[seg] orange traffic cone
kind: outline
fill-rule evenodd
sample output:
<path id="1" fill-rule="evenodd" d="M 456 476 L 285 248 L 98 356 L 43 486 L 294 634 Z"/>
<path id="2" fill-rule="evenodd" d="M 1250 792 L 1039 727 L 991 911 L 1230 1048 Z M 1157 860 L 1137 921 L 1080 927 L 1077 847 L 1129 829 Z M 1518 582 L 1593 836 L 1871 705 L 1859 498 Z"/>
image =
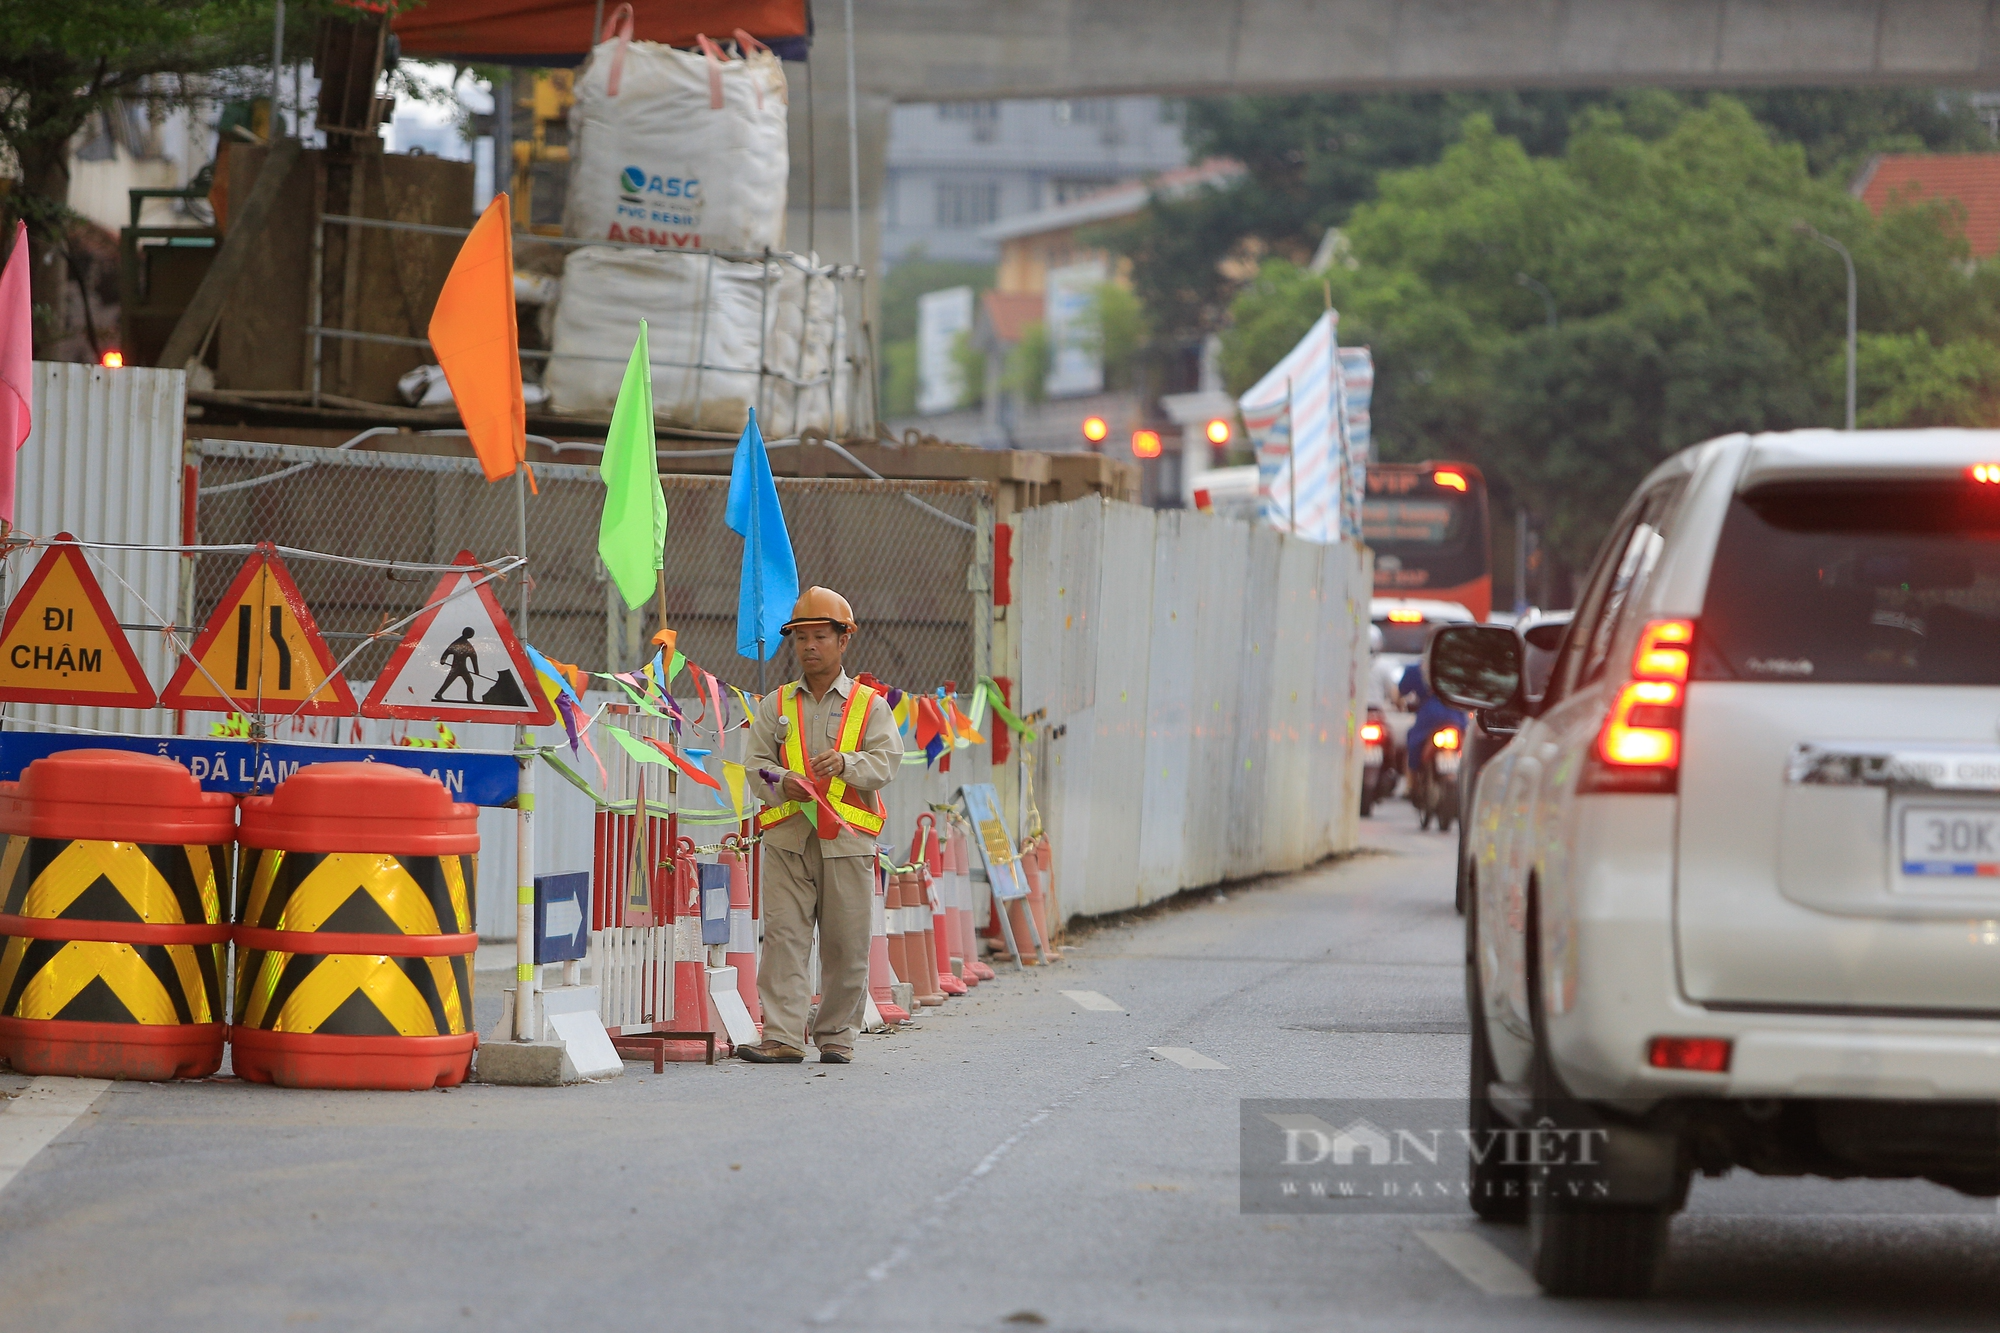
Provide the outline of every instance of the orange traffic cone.
<path id="1" fill-rule="evenodd" d="M 904 908 L 902 878 L 899 872 L 890 869 L 886 875 L 885 913 L 886 917 L 886 952 L 895 982 L 910 982 L 910 971 L 907 954 L 906 919 Z"/>
<path id="2" fill-rule="evenodd" d="M 891 986 L 898 978 L 892 969 L 887 930 L 888 914 L 882 873 L 878 868 L 871 912 L 871 936 L 869 962 L 871 995 L 885 1022 L 892 1024 L 901 1024 L 910 1021 L 909 1013 L 894 1003 Z"/>
<path id="3" fill-rule="evenodd" d="M 919 1003 L 927 1007 L 943 1005 L 946 997 L 939 986 L 935 965 L 935 945 L 930 927 L 931 912 L 923 891 L 918 871 L 901 871 L 905 908 L 906 951 Z"/>
<path id="4" fill-rule="evenodd" d="M 666 882 L 673 927 L 673 964 L 674 1007 L 670 1030 L 677 1032 L 715 1032 L 715 1057 L 725 1057 L 732 1049 L 718 1017 L 709 1004 L 707 969 L 708 953 L 703 941 L 694 842 L 685 837 L 678 840 Z M 688 1041 L 665 1041 L 664 1058 L 669 1061 L 698 1062 L 708 1059 L 707 1044 Z"/>
<path id="5" fill-rule="evenodd" d="M 1032 853 L 1023 853 L 1024 864 L 1029 868 L 1029 909 L 1050 961 L 1062 957 L 1054 945 L 1049 926 L 1050 910 L 1053 904 L 1052 875 L 1053 858 L 1051 845 L 1045 835 L 1038 835 L 1032 845 Z"/>
<path id="6" fill-rule="evenodd" d="M 995 979 L 996 973 L 981 959 L 978 927 L 969 864 L 969 848 L 964 831 L 955 826 L 950 829 L 947 842 L 948 872 L 955 878 L 965 911 L 964 924 L 968 971 L 974 979 L 982 981 Z M 997 934 L 997 924 L 990 929 Z"/>
<path id="7" fill-rule="evenodd" d="M 757 983 L 757 944 L 752 906 L 747 857 L 736 834 L 724 838 L 719 860 L 729 868 L 730 936 L 725 955 L 725 965 L 735 968 L 737 988 L 753 1021 L 761 1027 L 762 1019 Z"/>

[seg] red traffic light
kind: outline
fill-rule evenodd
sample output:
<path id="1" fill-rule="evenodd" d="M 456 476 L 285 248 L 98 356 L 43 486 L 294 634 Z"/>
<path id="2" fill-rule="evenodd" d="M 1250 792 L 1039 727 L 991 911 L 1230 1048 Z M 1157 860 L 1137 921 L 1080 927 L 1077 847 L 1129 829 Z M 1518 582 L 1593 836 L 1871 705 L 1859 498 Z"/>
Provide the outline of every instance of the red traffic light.
<path id="1" fill-rule="evenodd" d="M 1132 452 L 1136 458 L 1157 458 L 1162 452 L 1162 439 L 1157 431 L 1147 429 L 1135 431 L 1132 436 Z"/>
<path id="2" fill-rule="evenodd" d="M 1225 419 L 1218 418 L 1208 421 L 1205 430 L 1206 439 L 1213 446 L 1220 447 L 1228 444 L 1231 438 L 1232 430 L 1230 422 Z"/>
<path id="3" fill-rule="evenodd" d="M 1086 440 L 1094 444 L 1102 443 L 1108 436 L 1109 432 L 1108 423 L 1100 416 L 1090 416 L 1083 421 L 1081 429 Z"/>

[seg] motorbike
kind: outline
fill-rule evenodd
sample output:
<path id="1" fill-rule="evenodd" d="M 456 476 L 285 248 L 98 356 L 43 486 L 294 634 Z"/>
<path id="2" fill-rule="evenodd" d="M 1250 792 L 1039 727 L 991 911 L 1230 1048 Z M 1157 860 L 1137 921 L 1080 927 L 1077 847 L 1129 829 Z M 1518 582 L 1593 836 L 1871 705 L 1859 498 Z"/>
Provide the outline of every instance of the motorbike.
<path id="1" fill-rule="evenodd" d="M 1411 755 L 1410 798 L 1418 812 L 1420 829 L 1427 829 L 1434 824 L 1440 832 L 1449 832 L 1459 813 L 1458 775 L 1462 756 L 1463 735 L 1457 726 L 1437 727 L 1423 746 L 1421 755 Z"/>
<path id="2" fill-rule="evenodd" d="M 1394 762 L 1394 741 L 1382 709 L 1371 704 L 1366 711 L 1366 719 L 1361 729 L 1361 737 L 1364 749 L 1364 772 L 1360 791 L 1359 812 L 1362 817 L 1368 817 L 1377 802 L 1393 794 L 1398 777 L 1398 764 Z"/>

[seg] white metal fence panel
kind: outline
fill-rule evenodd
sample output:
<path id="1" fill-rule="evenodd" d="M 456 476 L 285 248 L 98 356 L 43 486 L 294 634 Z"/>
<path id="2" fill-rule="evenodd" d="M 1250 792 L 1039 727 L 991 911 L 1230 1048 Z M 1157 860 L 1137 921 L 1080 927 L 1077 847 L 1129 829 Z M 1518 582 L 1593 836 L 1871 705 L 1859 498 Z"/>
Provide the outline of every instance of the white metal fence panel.
<path id="1" fill-rule="evenodd" d="M 1194 601 L 1196 654 L 1191 692 L 1197 715 L 1190 760 L 1194 776 L 1188 811 L 1187 858 L 1182 887 L 1218 882 L 1232 872 L 1227 840 L 1235 809 L 1226 796 L 1233 774 L 1243 766 L 1235 748 L 1239 721 L 1233 701 L 1240 686 L 1239 652 L 1243 636 L 1251 525 L 1200 515 L 1183 519 L 1183 552 L 1199 591 Z"/>
<path id="2" fill-rule="evenodd" d="M 111 369 L 89 364 L 34 362 L 32 432 L 18 453 L 15 530 L 39 538 L 67 530 L 81 540 L 167 545 L 180 542 L 185 371 L 140 368 Z M 89 551 L 87 557 L 118 620 L 128 626 L 171 622 L 179 608 L 181 558 L 158 551 Z M 172 730 L 171 712 L 39 705 L 11 705 L 8 719 L 57 726 L 147 734 Z M 165 684 L 173 667 L 161 633 L 127 629 L 129 639 L 156 690 Z M 44 552 L 28 549 L 6 561 L 5 592 L 10 599 Z"/>
<path id="3" fill-rule="evenodd" d="M 1193 696 L 1196 651 L 1191 528 L 1182 512 L 1172 511 L 1157 515 L 1153 548 L 1149 651 L 1147 655 L 1147 716 L 1142 781 L 1138 894 L 1142 902 L 1178 891 L 1186 883 L 1188 852 L 1188 812 L 1194 771 L 1191 767 Z"/>
<path id="4" fill-rule="evenodd" d="M 1204 515 L 1162 513 L 1091 499 L 1023 514 L 1017 546 L 1021 709 L 1047 711 L 1038 745 L 1063 913 L 1088 915 L 1141 905 L 1190 887 L 1298 868 L 1353 845 L 1357 827 L 1352 809 L 1359 777 L 1358 709 L 1365 658 L 1366 559 L 1358 547 L 1301 543 L 1266 528 Z"/>

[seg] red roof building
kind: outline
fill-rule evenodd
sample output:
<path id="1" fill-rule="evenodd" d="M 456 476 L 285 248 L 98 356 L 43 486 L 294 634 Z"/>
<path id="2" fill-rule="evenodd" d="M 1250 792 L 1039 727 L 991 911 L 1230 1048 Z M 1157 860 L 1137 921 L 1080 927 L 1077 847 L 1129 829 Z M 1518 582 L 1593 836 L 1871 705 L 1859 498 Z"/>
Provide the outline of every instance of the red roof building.
<path id="1" fill-rule="evenodd" d="M 1963 208 L 1963 227 L 1973 258 L 1982 260 L 2000 253 L 2000 153 L 1973 154 L 1883 154 L 1871 160 L 1850 188 L 1879 217 L 1890 204 L 1908 205 L 1935 199 L 1956 200 Z"/>

